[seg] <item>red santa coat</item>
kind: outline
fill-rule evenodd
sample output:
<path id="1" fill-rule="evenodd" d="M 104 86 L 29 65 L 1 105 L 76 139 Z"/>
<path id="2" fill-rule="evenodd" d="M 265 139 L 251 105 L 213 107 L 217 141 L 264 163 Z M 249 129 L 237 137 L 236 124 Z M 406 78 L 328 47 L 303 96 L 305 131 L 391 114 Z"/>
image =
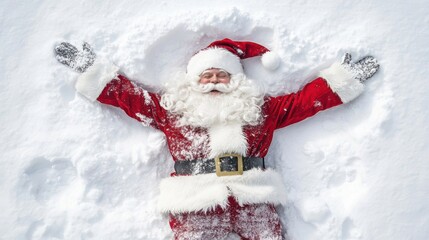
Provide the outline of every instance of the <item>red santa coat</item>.
<path id="1" fill-rule="evenodd" d="M 210 158 L 217 154 L 228 152 L 240 153 L 245 156 L 265 157 L 267 153 L 273 137 L 274 130 L 284 127 L 303 120 L 321 111 L 352 100 L 363 91 L 363 85 L 338 63 L 321 72 L 320 76 L 309 83 L 299 92 L 277 97 L 266 97 L 261 110 L 264 117 L 260 124 L 256 126 L 242 125 L 238 123 L 221 124 L 206 128 L 188 126 L 182 127 L 177 127 L 178 116 L 170 113 L 160 105 L 161 95 L 148 92 L 129 80 L 124 76 L 117 74 L 118 68 L 110 64 L 98 62 L 80 77 L 76 85 L 77 90 L 90 99 L 121 108 L 131 117 L 145 124 L 160 130 L 165 134 L 170 152 L 174 161 L 179 161 Z M 161 182 L 160 189 L 159 207 L 161 211 L 176 213 L 210 209 L 218 205 L 225 206 L 228 196 L 234 196 L 240 204 L 266 203 L 279 204 L 284 203 L 286 199 L 284 188 L 281 176 L 272 169 L 263 170 L 255 169 L 238 176 L 218 177 L 214 174 L 205 174 L 193 176 L 175 176 L 165 179 Z"/>

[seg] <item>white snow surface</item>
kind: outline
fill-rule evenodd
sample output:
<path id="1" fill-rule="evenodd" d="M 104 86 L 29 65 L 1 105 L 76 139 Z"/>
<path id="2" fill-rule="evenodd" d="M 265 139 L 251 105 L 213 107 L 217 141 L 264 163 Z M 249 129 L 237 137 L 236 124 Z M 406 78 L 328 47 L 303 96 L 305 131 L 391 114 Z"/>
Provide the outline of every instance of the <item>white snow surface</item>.
<path id="1" fill-rule="evenodd" d="M 85 41 L 92 44 L 97 54 L 108 58 L 120 67 L 121 71 L 130 78 L 143 84 L 148 90 L 157 91 L 178 72 L 184 71 L 187 62 L 193 54 L 213 41 L 225 37 L 259 42 L 276 52 L 282 60 L 280 68 L 273 73 L 263 69 L 258 58 L 247 60 L 244 65 L 248 75 L 266 88 L 267 94 L 281 94 L 298 90 L 321 69 L 339 58 L 348 50 L 356 60 L 368 54 L 375 56 L 381 64 L 380 72 L 367 82 L 365 93 L 351 103 L 323 112 L 308 120 L 277 131 L 266 161 L 281 173 L 287 188 L 288 204 L 278 208 L 285 231 L 285 239 L 294 240 L 425 240 L 429 238 L 429 133 L 428 128 L 429 76 L 429 3 L 423 0 L 359 1 L 258 0 L 220 1 L 105 0 L 27 1 L 1 0 L 0 5 L 0 191 L 0 239 L 113 239 L 171 239 L 167 216 L 157 213 L 158 183 L 172 171 L 172 161 L 162 134 L 129 118 L 120 110 L 89 101 L 74 91 L 74 84 L 79 74 L 58 63 L 54 57 L 53 47 L 64 40 L 79 46 Z"/>

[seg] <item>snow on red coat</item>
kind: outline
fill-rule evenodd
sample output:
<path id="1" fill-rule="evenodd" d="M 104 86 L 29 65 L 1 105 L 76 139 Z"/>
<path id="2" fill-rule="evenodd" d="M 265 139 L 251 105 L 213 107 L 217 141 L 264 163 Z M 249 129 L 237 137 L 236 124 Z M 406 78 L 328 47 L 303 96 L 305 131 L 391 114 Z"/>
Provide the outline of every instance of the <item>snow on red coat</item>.
<path id="1" fill-rule="evenodd" d="M 208 158 L 214 152 L 238 152 L 245 156 L 264 157 L 267 153 L 273 137 L 274 130 L 296 123 L 314 115 L 321 111 L 350 101 L 359 95 L 363 90 L 363 84 L 353 78 L 352 74 L 345 69 L 339 64 L 335 64 L 320 73 L 320 77 L 313 80 L 296 93 L 275 97 L 266 97 L 262 109 L 263 122 L 256 126 L 242 126 L 238 124 L 226 124 L 205 128 L 188 126 L 182 127 L 177 127 L 178 116 L 170 113 L 160 105 L 160 95 L 146 91 L 122 75 L 117 74 L 118 68 L 110 63 L 99 61 L 80 77 L 76 85 L 77 90 L 91 100 L 118 107 L 124 110 L 126 114 L 144 124 L 160 130 L 165 134 L 170 152 L 174 161 L 178 161 Z M 240 204 L 268 203 L 277 204 L 285 203 L 286 197 L 281 176 L 272 169 L 261 170 L 255 169 L 238 176 L 218 177 L 213 173 L 191 176 L 176 176 L 173 172 L 172 177 L 163 179 L 160 185 L 159 207 L 161 211 L 176 213 L 209 209 L 219 205 L 224 207 L 227 203 L 228 196 L 234 196 Z"/>

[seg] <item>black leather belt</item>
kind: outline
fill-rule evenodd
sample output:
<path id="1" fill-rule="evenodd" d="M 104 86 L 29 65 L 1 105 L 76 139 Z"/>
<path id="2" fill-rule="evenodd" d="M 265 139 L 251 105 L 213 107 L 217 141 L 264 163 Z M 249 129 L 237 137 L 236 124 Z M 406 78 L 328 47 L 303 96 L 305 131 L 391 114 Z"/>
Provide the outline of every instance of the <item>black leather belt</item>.
<path id="1" fill-rule="evenodd" d="M 178 175 L 194 175 L 211 173 L 215 173 L 219 176 L 242 175 L 244 170 L 245 171 L 255 168 L 265 169 L 264 158 L 256 157 L 242 157 L 241 155 L 233 154 L 226 154 L 212 159 L 190 160 L 176 161 L 174 166 L 175 170 Z"/>

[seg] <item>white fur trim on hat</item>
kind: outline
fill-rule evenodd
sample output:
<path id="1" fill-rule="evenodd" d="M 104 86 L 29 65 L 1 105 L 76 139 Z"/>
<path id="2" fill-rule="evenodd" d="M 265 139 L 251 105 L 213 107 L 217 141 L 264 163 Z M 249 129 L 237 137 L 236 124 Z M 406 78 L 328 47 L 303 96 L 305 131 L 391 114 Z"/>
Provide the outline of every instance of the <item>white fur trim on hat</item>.
<path id="1" fill-rule="evenodd" d="M 220 68 L 226 70 L 228 73 L 233 74 L 243 73 L 243 68 L 241 64 L 240 58 L 227 50 L 220 48 L 210 48 L 201 51 L 194 55 L 190 60 L 187 67 L 187 74 L 190 76 L 199 76 L 204 70 L 212 68 Z"/>
<path id="2" fill-rule="evenodd" d="M 354 74 L 344 66 L 339 63 L 335 63 L 328 68 L 320 72 L 319 76 L 325 79 L 329 85 L 332 90 L 338 94 L 338 95 L 344 104 L 351 101 L 361 94 L 364 90 L 364 85 L 359 80 L 355 79 Z"/>
<path id="3" fill-rule="evenodd" d="M 115 65 L 106 59 L 100 58 L 95 61 L 93 65 L 86 70 L 78 79 L 75 85 L 76 90 L 83 95 L 92 101 L 95 101 L 101 93 L 106 85 L 117 76 L 119 69 L 120 68 Z"/>

